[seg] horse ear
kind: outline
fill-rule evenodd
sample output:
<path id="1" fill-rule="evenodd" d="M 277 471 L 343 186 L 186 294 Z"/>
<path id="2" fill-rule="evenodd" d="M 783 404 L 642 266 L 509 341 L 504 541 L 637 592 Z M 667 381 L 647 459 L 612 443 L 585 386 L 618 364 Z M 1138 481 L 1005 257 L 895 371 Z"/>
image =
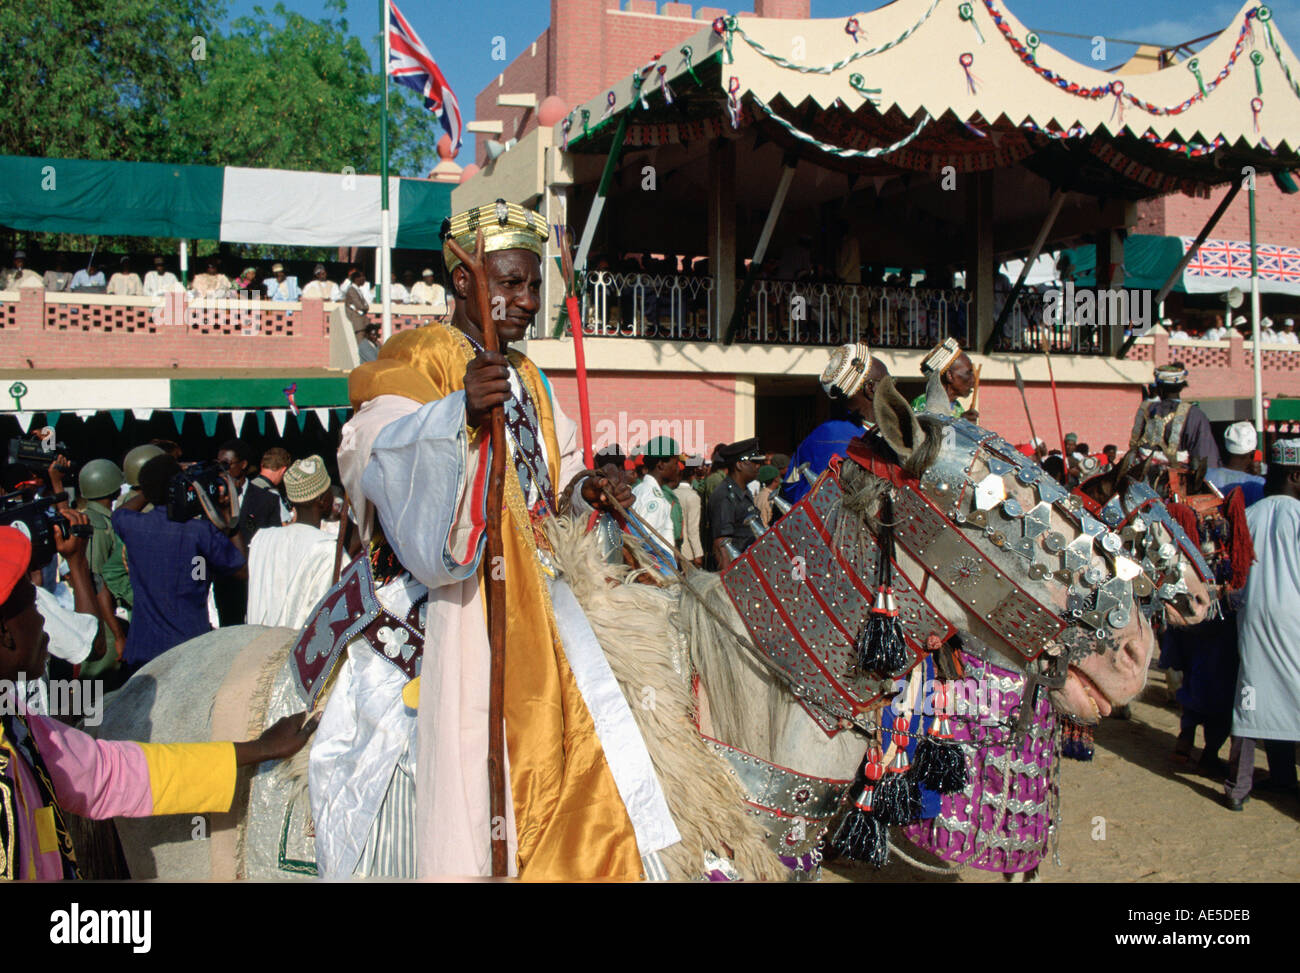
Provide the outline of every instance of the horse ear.
<path id="1" fill-rule="evenodd" d="M 876 421 L 882 436 L 898 456 L 903 464 L 925 440 L 925 434 L 910 405 L 898 391 L 891 377 L 887 376 L 877 385 L 873 403 Z"/>

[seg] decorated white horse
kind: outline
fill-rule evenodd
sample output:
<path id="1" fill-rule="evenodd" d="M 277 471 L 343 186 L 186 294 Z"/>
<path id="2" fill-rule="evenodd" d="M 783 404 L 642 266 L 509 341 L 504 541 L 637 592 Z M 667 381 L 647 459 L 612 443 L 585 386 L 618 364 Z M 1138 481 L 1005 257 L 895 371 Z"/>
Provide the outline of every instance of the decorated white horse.
<path id="1" fill-rule="evenodd" d="M 1157 502 L 1137 493 L 1100 505 L 1070 494 L 1001 438 L 967 421 L 913 415 L 889 382 L 876 394 L 880 434 L 854 442 L 807 496 L 721 575 L 692 570 L 685 579 L 608 562 L 586 524 L 562 517 L 549 527 L 556 565 L 581 605 L 636 718 L 683 841 L 661 853 L 662 877 L 775 879 L 815 873 L 828 851 L 881 864 L 902 838 L 940 862 L 1010 873 L 1031 872 L 1050 851 L 1055 829 L 1058 758 L 1085 753 L 1089 727 L 1142 690 L 1154 646 L 1149 613 L 1181 626 L 1201 621 L 1210 604 L 1196 552 Z M 293 649 L 306 636 L 290 630 L 244 626 L 211 633 L 171 650 L 140 671 L 112 701 L 100 733 L 113 739 L 243 739 L 304 704 Z M 317 873 L 304 753 L 294 761 L 244 777 L 231 813 L 206 819 L 144 819 L 116 822 L 133 878 L 288 878 Z M 385 797 L 356 875 L 410 875 L 413 859 L 414 781 L 399 767 Z M 409 662 L 359 638 L 348 650 Z"/>

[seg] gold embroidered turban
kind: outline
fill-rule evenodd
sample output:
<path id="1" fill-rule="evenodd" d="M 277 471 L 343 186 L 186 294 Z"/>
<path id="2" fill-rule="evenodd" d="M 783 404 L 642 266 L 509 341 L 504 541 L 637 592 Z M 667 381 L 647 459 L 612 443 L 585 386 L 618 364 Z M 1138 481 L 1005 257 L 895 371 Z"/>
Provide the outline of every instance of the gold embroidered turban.
<path id="1" fill-rule="evenodd" d="M 547 224 L 542 216 L 517 204 L 498 199 L 495 203 L 478 206 L 444 221 L 441 237 L 444 241 L 450 236 L 463 250 L 472 255 L 476 246 L 477 230 L 483 229 L 486 253 L 514 249 L 526 249 L 543 258 L 545 243 L 549 236 Z M 445 245 L 443 253 L 448 275 L 460 262 Z"/>

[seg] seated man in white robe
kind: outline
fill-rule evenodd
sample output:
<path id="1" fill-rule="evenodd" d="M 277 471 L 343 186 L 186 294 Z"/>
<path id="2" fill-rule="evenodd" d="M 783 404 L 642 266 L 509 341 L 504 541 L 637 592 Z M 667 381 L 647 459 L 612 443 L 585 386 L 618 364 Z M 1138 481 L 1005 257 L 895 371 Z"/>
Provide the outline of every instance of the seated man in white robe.
<path id="1" fill-rule="evenodd" d="M 247 623 L 300 628 L 331 585 L 336 541 L 319 526 L 334 505 L 330 478 L 323 458 L 314 455 L 293 463 L 284 475 L 283 484 L 296 516 L 293 522 L 284 526 L 263 528 L 253 537 L 249 552 L 249 581 Z"/>

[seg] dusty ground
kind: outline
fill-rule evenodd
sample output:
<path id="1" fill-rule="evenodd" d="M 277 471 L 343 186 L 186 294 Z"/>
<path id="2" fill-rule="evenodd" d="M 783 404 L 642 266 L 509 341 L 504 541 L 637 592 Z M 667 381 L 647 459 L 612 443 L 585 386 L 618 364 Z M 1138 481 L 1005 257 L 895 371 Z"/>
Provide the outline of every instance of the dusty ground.
<path id="1" fill-rule="evenodd" d="M 1133 703 L 1131 720 L 1106 719 L 1098 730 L 1094 762 L 1062 761 L 1061 868 L 1048 861 L 1040 868 L 1040 881 L 1109 882 L 1233 882 L 1300 881 L 1300 799 L 1256 791 L 1241 813 L 1232 813 L 1218 802 L 1221 784 L 1170 762 L 1180 717 L 1176 705 L 1168 702 L 1163 673 L 1153 671 L 1146 691 Z M 967 868 L 956 877 L 927 875 L 907 865 L 893 862 L 884 869 L 837 867 L 827 870 L 826 880 L 951 881 L 1001 881 L 1001 877 Z M 1266 761 L 1261 747 L 1256 749 L 1257 777 L 1266 774 Z M 1096 817 L 1104 818 L 1104 839 L 1093 840 Z M 1227 743 L 1220 754 L 1227 759 Z"/>

